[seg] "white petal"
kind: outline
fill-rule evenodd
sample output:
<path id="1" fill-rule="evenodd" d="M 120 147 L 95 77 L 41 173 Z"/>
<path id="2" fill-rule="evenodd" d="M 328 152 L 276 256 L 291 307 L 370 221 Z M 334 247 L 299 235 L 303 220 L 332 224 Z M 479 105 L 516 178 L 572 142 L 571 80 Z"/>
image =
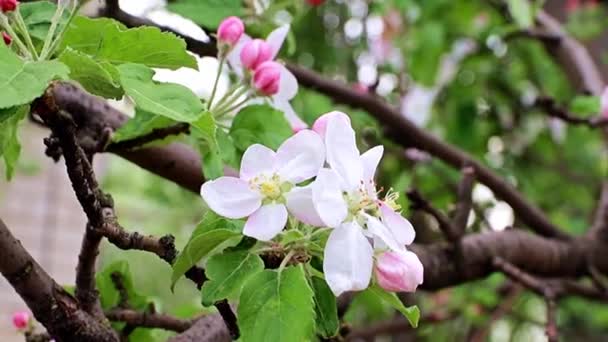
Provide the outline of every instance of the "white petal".
<path id="1" fill-rule="evenodd" d="M 291 127 L 294 132 L 298 132 L 301 130 L 308 128 L 308 126 L 297 114 L 294 110 L 289 101 L 284 99 L 273 97 L 272 106 L 273 107 L 283 112 L 287 121 L 289 122 Z"/>
<path id="2" fill-rule="evenodd" d="M 283 180 L 287 180 L 295 184 L 316 176 L 323 165 L 325 159 L 324 146 L 320 136 L 316 133 L 310 130 L 302 130 L 293 136 L 287 139 L 278 149 L 276 155 L 276 169 Z"/>
<path id="3" fill-rule="evenodd" d="M 366 181 L 373 180 L 376 170 L 383 155 L 384 147 L 381 145 L 372 148 L 367 151 L 360 156 L 363 167 L 363 180 Z"/>
<path id="4" fill-rule="evenodd" d="M 405 249 L 405 245 L 400 245 L 393 233 L 381 222 L 376 218 L 367 214 L 365 214 L 367 221 L 367 227 L 370 232 L 381 240 L 387 246 L 391 249 L 395 251 L 401 251 Z"/>
<path id="5" fill-rule="evenodd" d="M 319 216 L 313 204 L 312 189 L 312 184 L 304 187 L 296 187 L 286 194 L 287 207 L 290 213 L 299 220 L 306 224 L 319 227 L 325 226 L 325 225 Z"/>
<path id="6" fill-rule="evenodd" d="M 268 174 L 274 171 L 275 161 L 275 152 L 265 146 L 258 144 L 254 144 L 247 149 L 243 155 L 241 163 L 240 178 L 247 181 L 256 176 L 262 174 Z"/>
<path id="7" fill-rule="evenodd" d="M 261 204 L 261 195 L 251 190 L 247 182 L 238 178 L 230 177 L 221 177 L 212 181 L 208 181 L 203 184 L 201 188 L 201 195 L 211 210 L 224 217 L 235 219 L 246 217 L 258 209 Z"/>
<path id="8" fill-rule="evenodd" d="M 339 227 L 332 231 L 325 246 L 323 266 L 326 281 L 333 293 L 337 296 L 346 291 L 355 291 L 362 290 L 368 287 L 371 277 L 373 262 L 373 250 L 366 237 L 362 233 L 361 228 L 356 222 L 350 222 Z"/>
<path id="9" fill-rule="evenodd" d="M 285 100 L 290 100 L 297 95 L 298 89 L 298 84 L 297 80 L 293 74 L 283 65 L 280 63 L 281 69 L 278 93 L 273 96 L 277 98 Z"/>
<path id="10" fill-rule="evenodd" d="M 391 207 L 381 202 L 380 207 L 382 218 L 383 223 L 390 229 L 397 240 L 401 245 L 409 245 L 414 241 L 415 237 L 415 232 L 414 228 L 410 222 L 401 215 L 393 210 Z"/>
<path id="11" fill-rule="evenodd" d="M 363 169 L 360 157 L 359 151 L 356 145 L 355 133 L 351 126 L 349 121 L 342 116 L 334 116 L 328 119 L 325 139 L 327 154 L 326 152 L 327 161 L 331 167 L 340 175 L 346 184 L 348 190 L 355 190 L 359 185 L 363 178 Z"/>
<path id="12" fill-rule="evenodd" d="M 227 60 L 235 74 L 241 78 L 243 77 L 243 67 L 240 59 L 240 55 L 241 51 L 246 43 L 253 39 L 246 34 L 243 34 L 237 43 L 233 48 L 227 55 Z"/>
<path id="13" fill-rule="evenodd" d="M 290 27 L 289 25 L 283 25 L 270 33 L 265 41 L 270 44 L 273 50 L 272 59 L 276 57 L 286 38 L 289 31 Z"/>
<path id="14" fill-rule="evenodd" d="M 343 196 L 340 177 L 333 170 L 327 169 L 321 169 L 312 185 L 313 197 L 313 203 L 318 214 L 322 221 L 329 227 L 336 227 L 340 225 L 347 216 L 348 212 L 347 204 Z"/>
<path id="15" fill-rule="evenodd" d="M 288 214 L 284 204 L 268 204 L 263 206 L 249 217 L 243 229 L 243 234 L 262 241 L 268 241 L 275 237 L 285 226 Z"/>

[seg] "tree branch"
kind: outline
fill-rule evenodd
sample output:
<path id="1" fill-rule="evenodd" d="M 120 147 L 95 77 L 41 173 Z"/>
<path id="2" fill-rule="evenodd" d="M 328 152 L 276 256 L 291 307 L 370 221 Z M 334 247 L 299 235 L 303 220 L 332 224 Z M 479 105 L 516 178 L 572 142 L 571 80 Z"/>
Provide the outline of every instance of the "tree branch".
<path id="1" fill-rule="evenodd" d="M 465 233 L 470 211 L 471 211 L 473 203 L 472 200 L 472 191 L 475 180 L 475 176 L 474 169 L 470 167 L 466 167 L 461 170 L 462 177 L 458 186 L 457 195 L 458 199 L 453 220 L 456 231 L 460 238 Z"/>
<path id="2" fill-rule="evenodd" d="M 601 116 L 595 116 L 587 118 L 581 117 L 570 113 L 558 105 L 553 98 L 547 97 L 538 97 L 535 103 L 535 106 L 544 111 L 548 115 L 552 117 L 558 118 L 569 124 L 586 126 L 590 128 L 600 128 L 608 126 L 608 118 Z"/>
<path id="3" fill-rule="evenodd" d="M 137 311 L 129 309 L 124 309 L 116 308 L 105 313 L 106 317 L 111 321 L 116 322 L 123 322 L 132 326 L 150 328 L 158 328 L 178 332 L 183 332 L 190 328 L 193 324 L 194 321 L 179 319 L 169 315 L 161 314 L 155 314 Z"/>
<path id="4" fill-rule="evenodd" d="M 183 133 L 188 134 L 190 130 L 190 125 L 186 123 L 178 123 L 171 126 L 153 129 L 151 132 L 141 136 L 111 144 L 106 149 L 108 152 L 117 152 L 123 150 L 127 150 L 139 148 L 151 142 L 161 140 L 173 135 L 178 135 Z"/>
<path id="5" fill-rule="evenodd" d="M 412 209 L 417 210 L 421 210 L 428 213 L 436 219 L 438 223 L 441 230 L 449 241 L 453 242 L 457 242 L 460 236 L 457 229 L 447 217 L 440 211 L 436 208 L 431 205 L 417 190 L 411 188 L 406 194 L 411 203 Z"/>

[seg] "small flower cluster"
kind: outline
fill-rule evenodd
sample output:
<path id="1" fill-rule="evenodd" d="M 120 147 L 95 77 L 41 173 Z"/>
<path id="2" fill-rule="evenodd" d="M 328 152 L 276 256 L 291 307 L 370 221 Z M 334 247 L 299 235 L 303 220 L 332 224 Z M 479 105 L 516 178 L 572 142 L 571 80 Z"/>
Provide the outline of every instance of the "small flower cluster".
<path id="1" fill-rule="evenodd" d="M 323 268 L 326 281 L 336 296 L 346 291 L 363 290 L 369 286 L 375 262 L 376 282 L 388 291 L 414 291 L 423 279 L 423 266 L 415 254 L 407 250 L 405 246 L 413 242 L 415 235 L 412 225 L 396 211 L 400 209 L 396 202 L 397 194 L 389 192 L 382 200 L 378 195 L 374 179 L 374 175 L 383 153 L 383 146 L 377 146 L 362 154 L 358 151 L 354 131 L 347 115 L 340 112 L 330 112 L 320 117 L 314 124 L 312 130 L 301 130 L 282 144 L 276 152 L 264 146 L 257 144 L 250 146 L 243 155 L 239 177 L 223 177 L 204 183 L 201 188 L 201 195 L 211 210 L 222 216 L 234 219 L 247 218 L 242 234 L 264 241 L 272 240 L 284 229 L 290 216 L 309 226 L 332 229 L 323 254 Z M 302 183 L 314 178 L 307 186 Z"/>
<path id="2" fill-rule="evenodd" d="M 231 90 L 214 106 L 215 86 L 210 100 L 209 105 L 218 118 L 248 102 L 260 102 L 249 98 L 249 88 L 253 89 L 256 95 L 270 100 L 272 106 L 283 112 L 295 131 L 298 131 L 307 127 L 294 111 L 289 102 L 297 94 L 298 85 L 294 75 L 282 64 L 275 61 L 289 31 L 289 25 L 281 26 L 269 34 L 266 40 L 258 39 L 253 39 L 244 33 L 245 28 L 243 23 L 238 17 L 228 17 L 221 22 L 218 28 L 217 35 L 220 65 L 223 66 L 226 59 L 232 70 L 243 83 L 251 86 L 242 87 L 240 82 Z"/>

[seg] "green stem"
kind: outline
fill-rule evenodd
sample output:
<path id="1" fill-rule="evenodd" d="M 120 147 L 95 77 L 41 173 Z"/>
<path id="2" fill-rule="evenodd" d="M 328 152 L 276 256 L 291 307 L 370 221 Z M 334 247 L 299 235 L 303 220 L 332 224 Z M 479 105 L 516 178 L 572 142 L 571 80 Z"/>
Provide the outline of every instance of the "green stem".
<path id="1" fill-rule="evenodd" d="M 14 17 L 17 24 L 17 27 L 21 33 L 24 38 L 28 48 L 32 55 L 37 61 L 38 57 L 38 54 L 35 47 L 34 46 L 31 37 L 22 17 L 19 10 L 12 12 L 14 13 Z"/>
<path id="2" fill-rule="evenodd" d="M 13 29 L 8 22 L 8 18 L 0 13 L 0 20 L 2 25 L 7 33 L 12 39 L 19 49 L 27 59 L 32 59 L 32 56 L 30 52 Z"/>
<path id="3" fill-rule="evenodd" d="M 45 60 L 48 56 L 50 46 L 54 39 L 56 29 L 63 13 L 64 7 L 59 6 L 55 12 L 52 18 L 50 27 L 44 42 L 42 50 L 40 56 L 40 60 Z"/>
<path id="4" fill-rule="evenodd" d="M 222 97 L 215 105 L 216 108 L 218 108 L 223 105 L 230 96 L 237 90 L 241 87 L 241 85 L 237 83 L 238 84 L 233 85 Z M 208 107 L 211 108 L 211 106 Z"/>
<path id="5" fill-rule="evenodd" d="M 65 33 L 73 20 L 77 13 L 77 8 L 74 8 L 69 17 L 66 23 L 62 28 L 60 32 L 55 39 L 50 48 L 48 54 L 49 56 L 53 54 L 53 53 L 61 42 Z"/>
<path id="6" fill-rule="evenodd" d="M 291 249 L 282 261 L 278 269 L 278 273 L 281 273 L 291 259 L 295 253 L 295 251 Z"/>
<path id="7" fill-rule="evenodd" d="M 248 92 L 248 88 L 247 87 L 243 87 L 238 89 L 238 91 L 232 93 L 228 99 L 227 97 L 223 104 L 216 106 L 217 107 L 213 109 L 213 112 L 219 114 L 224 112 L 226 108 L 227 107 L 231 105 L 235 101 L 244 94 Z"/>
<path id="8" fill-rule="evenodd" d="M 244 104 L 248 101 L 249 101 L 249 96 L 246 97 L 246 98 L 239 102 L 224 110 L 219 114 L 218 113 L 217 118 L 220 118 L 226 115 L 232 111 L 236 109 Z"/>
<path id="9" fill-rule="evenodd" d="M 218 82 L 225 62 L 225 57 L 221 55 L 219 66 L 216 75 L 211 95 L 209 101 L 208 108 L 210 109 L 212 105 L 217 89 Z"/>

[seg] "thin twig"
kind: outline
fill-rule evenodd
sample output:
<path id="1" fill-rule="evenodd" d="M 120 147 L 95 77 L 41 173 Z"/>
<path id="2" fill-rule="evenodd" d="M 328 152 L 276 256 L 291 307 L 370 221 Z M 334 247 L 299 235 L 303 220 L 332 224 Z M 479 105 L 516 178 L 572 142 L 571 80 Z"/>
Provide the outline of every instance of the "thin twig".
<path id="1" fill-rule="evenodd" d="M 123 150 L 129 150 L 141 147 L 152 142 L 161 140 L 173 135 L 178 135 L 183 133 L 188 134 L 190 130 L 190 125 L 186 123 L 178 123 L 167 127 L 155 128 L 150 132 L 141 136 L 111 144 L 107 146 L 106 150 L 112 152 L 117 152 Z"/>
<path id="2" fill-rule="evenodd" d="M 417 190 L 411 188 L 406 194 L 411 203 L 412 209 L 417 210 L 421 210 L 431 215 L 436 219 L 438 223 L 440 228 L 448 240 L 452 242 L 457 242 L 459 239 L 460 234 L 459 234 L 457 229 L 443 213 L 436 208 L 431 205 Z"/>
<path id="3" fill-rule="evenodd" d="M 193 321 L 180 319 L 164 314 L 141 312 L 135 310 L 115 308 L 105 313 L 106 317 L 111 321 L 118 322 L 123 322 L 135 327 L 158 328 L 178 332 L 182 332 L 192 327 Z"/>
<path id="4" fill-rule="evenodd" d="M 595 116 L 587 118 L 582 117 L 572 114 L 557 104 L 555 100 L 551 97 L 541 96 L 536 99 L 535 106 L 544 111 L 548 115 L 552 117 L 558 118 L 569 124 L 586 126 L 590 128 L 608 127 L 608 118 L 603 116 Z"/>

